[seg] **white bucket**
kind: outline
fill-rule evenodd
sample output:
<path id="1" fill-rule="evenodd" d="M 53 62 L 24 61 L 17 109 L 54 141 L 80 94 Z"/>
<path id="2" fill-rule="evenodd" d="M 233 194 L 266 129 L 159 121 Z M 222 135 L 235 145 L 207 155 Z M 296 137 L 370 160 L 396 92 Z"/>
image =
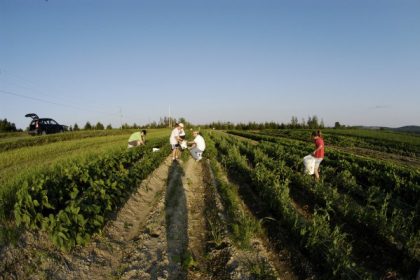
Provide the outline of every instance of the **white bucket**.
<path id="1" fill-rule="evenodd" d="M 180 143 L 180 147 L 183 149 L 186 149 L 187 147 L 187 141 L 185 140 Z"/>
<path id="2" fill-rule="evenodd" d="M 315 157 L 311 156 L 313 155 L 308 155 L 303 158 L 303 162 L 305 167 L 305 174 L 313 175 L 315 170 Z"/>

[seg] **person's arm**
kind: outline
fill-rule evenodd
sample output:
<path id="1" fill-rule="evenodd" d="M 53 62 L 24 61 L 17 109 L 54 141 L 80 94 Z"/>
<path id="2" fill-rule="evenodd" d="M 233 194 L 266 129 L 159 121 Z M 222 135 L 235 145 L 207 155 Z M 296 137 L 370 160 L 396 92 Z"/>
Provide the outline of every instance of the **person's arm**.
<path id="1" fill-rule="evenodd" d="M 187 142 L 188 144 L 189 145 L 196 146 L 196 142 L 194 141 L 195 139 L 192 141 Z"/>

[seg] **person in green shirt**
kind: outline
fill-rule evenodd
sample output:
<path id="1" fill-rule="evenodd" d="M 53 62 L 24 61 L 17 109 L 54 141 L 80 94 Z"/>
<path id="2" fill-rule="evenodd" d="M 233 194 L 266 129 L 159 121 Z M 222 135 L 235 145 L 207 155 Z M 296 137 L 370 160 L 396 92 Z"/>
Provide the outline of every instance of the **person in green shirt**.
<path id="1" fill-rule="evenodd" d="M 129 139 L 128 140 L 128 148 L 132 148 L 137 146 L 144 145 L 145 143 L 146 130 L 142 130 L 137 132 L 132 133 Z"/>

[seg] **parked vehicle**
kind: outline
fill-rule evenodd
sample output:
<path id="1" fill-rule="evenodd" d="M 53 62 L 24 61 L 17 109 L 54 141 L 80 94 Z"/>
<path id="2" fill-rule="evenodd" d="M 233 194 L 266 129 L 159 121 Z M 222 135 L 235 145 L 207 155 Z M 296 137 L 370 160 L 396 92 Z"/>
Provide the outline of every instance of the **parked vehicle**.
<path id="1" fill-rule="evenodd" d="M 33 119 L 32 120 L 29 126 L 29 131 L 27 132 L 31 135 L 41 135 L 57 133 L 61 133 L 67 130 L 67 126 L 57 123 L 54 119 L 48 118 L 39 118 L 37 114 L 31 113 L 25 115 L 25 117 L 29 117 Z"/>

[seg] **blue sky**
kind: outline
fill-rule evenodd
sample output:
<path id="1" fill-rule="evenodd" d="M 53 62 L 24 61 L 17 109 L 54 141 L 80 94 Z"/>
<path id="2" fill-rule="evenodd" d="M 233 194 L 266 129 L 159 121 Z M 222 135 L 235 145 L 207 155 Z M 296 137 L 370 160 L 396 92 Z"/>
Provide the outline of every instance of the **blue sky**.
<path id="1" fill-rule="evenodd" d="M 349 125 L 375 125 L 396 127 L 406 125 L 420 125 L 420 1 L 392 0 L 317 1 L 281 0 L 166 1 L 116 0 L 0 0 L 0 119 L 5 118 L 24 129 L 30 121 L 23 116 L 31 111 L 42 117 L 52 117 L 61 123 L 69 125 L 101 122 L 118 127 L 122 122 L 144 124 L 170 114 L 175 118 L 183 117 L 196 124 L 218 121 L 245 122 L 252 121 L 289 122 L 292 116 L 305 119 L 316 114 L 328 126 L 337 121 Z"/>

